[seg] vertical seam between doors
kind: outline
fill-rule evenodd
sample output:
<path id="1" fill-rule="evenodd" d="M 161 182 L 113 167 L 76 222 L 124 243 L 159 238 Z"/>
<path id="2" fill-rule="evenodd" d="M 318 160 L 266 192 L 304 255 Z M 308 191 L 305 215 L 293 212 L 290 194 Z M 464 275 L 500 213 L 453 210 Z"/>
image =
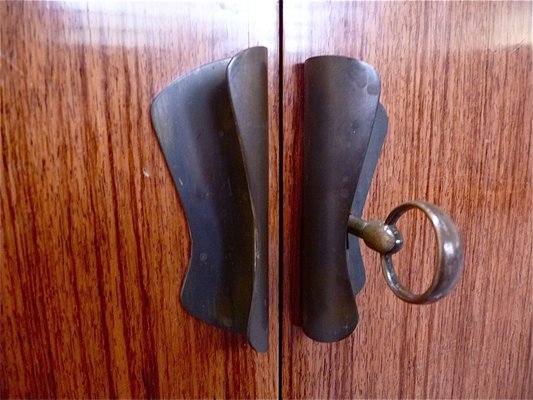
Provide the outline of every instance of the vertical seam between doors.
<path id="1" fill-rule="evenodd" d="M 283 307 L 284 303 L 283 282 L 283 193 L 284 189 L 283 170 L 284 151 L 283 146 L 283 55 L 284 51 L 283 42 L 283 0 L 278 0 L 278 7 L 278 81 L 278 113 L 279 117 L 278 124 L 278 148 L 279 146 L 278 173 L 278 211 L 278 241 L 279 245 L 278 254 L 278 262 L 279 266 L 278 271 L 278 400 L 283 398 L 283 339 Z"/>

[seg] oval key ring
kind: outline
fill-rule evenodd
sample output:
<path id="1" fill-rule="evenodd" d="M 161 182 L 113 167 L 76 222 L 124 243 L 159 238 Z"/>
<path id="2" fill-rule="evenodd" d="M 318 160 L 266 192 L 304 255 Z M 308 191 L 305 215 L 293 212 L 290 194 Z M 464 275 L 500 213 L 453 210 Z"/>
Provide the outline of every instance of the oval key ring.
<path id="1" fill-rule="evenodd" d="M 431 286 L 423 294 L 415 294 L 409 291 L 400 281 L 394 269 L 392 259 L 395 249 L 381 255 L 382 272 L 388 285 L 395 295 L 407 302 L 417 304 L 426 304 L 434 302 L 446 296 L 454 287 L 460 278 L 463 268 L 464 255 L 462 243 L 457 229 L 450 217 L 434 205 L 423 201 L 409 201 L 393 209 L 386 219 L 385 224 L 389 226 L 394 226 L 401 216 L 409 210 L 418 209 L 422 211 L 432 224 L 438 243 L 438 257 L 433 279 Z"/>

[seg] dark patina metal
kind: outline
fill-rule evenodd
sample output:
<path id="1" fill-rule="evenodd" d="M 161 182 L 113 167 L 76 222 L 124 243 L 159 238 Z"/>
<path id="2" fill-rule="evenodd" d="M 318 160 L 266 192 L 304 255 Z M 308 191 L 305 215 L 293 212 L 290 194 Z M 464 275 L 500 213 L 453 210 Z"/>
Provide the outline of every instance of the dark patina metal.
<path id="1" fill-rule="evenodd" d="M 373 68 L 365 63 L 344 57 L 324 56 L 308 59 L 305 64 L 304 155 L 302 245 L 302 299 L 303 329 L 308 336 L 318 341 L 331 342 L 345 338 L 355 329 L 359 317 L 354 297 L 365 284 L 365 272 L 358 239 L 363 239 L 366 245 L 381 254 L 382 269 L 386 282 L 396 296 L 409 303 L 424 304 L 436 301 L 448 294 L 458 282 L 463 268 L 463 250 L 458 231 L 450 217 L 433 205 L 422 201 L 407 202 L 394 209 L 385 221 L 366 221 L 360 218 L 387 130 L 387 115 L 379 100 L 380 85 L 379 78 Z M 411 209 L 419 209 L 428 217 L 433 226 L 438 241 L 438 259 L 432 284 L 422 295 L 413 294 L 400 283 L 393 266 L 392 255 L 402 248 L 403 238 L 395 224 L 402 214 Z"/>
<path id="2" fill-rule="evenodd" d="M 241 52 L 231 59 L 225 59 L 203 66 L 174 81 L 155 98 L 152 105 L 152 121 L 183 206 L 189 226 L 191 239 L 191 256 L 181 296 L 182 304 L 191 314 L 204 321 L 229 331 L 244 335 L 257 351 L 266 351 L 268 347 L 268 119 L 267 78 L 267 49 L 262 47 L 254 47 Z"/>
<path id="3" fill-rule="evenodd" d="M 361 169 L 351 209 L 351 217 L 361 217 L 368 193 L 381 151 L 387 133 L 388 125 L 388 118 L 384 107 L 380 103 L 378 106 L 366 152 Z M 347 263 L 349 267 L 348 270 L 353 291 L 355 295 L 363 288 L 366 280 L 364 267 L 360 247 L 359 238 L 354 235 L 348 235 L 348 258 Z"/>
<path id="4" fill-rule="evenodd" d="M 368 149 L 379 103 L 380 81 L 374 69 L 366 63 L 345 57 L 331 56 L 309 58 L 304 64 L 304 167 L 303 190 L 302 245 L 302 306 L 303 328 L 306 334 L 315 340 L 327 342 L 337 341 L 349 335 L 357 325 L 358 317 L 355 295 L 364 283 L 364 268 L 356 240 L 347 239 L 347 224 L 352 206 L 355 213 L 360 215 L 386 130 L 386 117 L 383 111 L 381 126 L 376 131 L 380 138 L 373 143 L 375 149 L 374 160 L 369 160 L 366 165 L 367 171 L 354 203 L 354 198 Z M 347 243 L 351 250 L 350 255 L 351 263 L 355 268 L 349 273 L 347 262 Z"/>

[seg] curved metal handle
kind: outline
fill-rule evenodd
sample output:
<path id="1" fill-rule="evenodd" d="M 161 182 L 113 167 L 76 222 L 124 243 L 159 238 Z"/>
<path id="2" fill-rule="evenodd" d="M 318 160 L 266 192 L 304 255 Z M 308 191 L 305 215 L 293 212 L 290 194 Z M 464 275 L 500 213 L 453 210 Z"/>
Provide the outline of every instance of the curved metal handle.
<path id="1" fill-rule="evenodd" d="M 359 318 L 355 297 L 363 287 L 365 280 L 364 265 L 357 236 L 363 238 L 366 244 L 382 254 L 383 270 L 387 283 L 395 294 L 404 301 L 420 304 L 434 302 L 450 292 L 460 278 L 463 262 L 463 250 L 456 227 L 447 215 L 434 206 L 423 202 L 408 202 L 395 209 L 385 221 L 365 221 L 360 218 L 372 178 L 387 131 L 388 121 L 386 111 L 380 103 L 380 79 L 373 67 L 361 61 L 339 56 L 319 56 L 306 60 L 304 67 L 304 123 L 302 203 L 301 274 L 301 302 L 303 331 L 312 339 L 324 342 L 334 342 L 346 337 L 356 328 Z M 439 242 L 439 260 L 431 287 L 423 294 L 417 295 L 410 292 L 401 284 L 394 269 L 391 255 L 402 248 L 403 238 L 394 225 L 403 213 L 412 208 L 420 208 L 432 222 Z"/>
<path id="2" fill-rule="evenodd" d="M 267 48 L 254 47 L 245 50 L 230 58 L 217 61 L 200 67 L 171 83 L 153 100 L 152 109 L 153 124 L 187 218 L 191 239 L 191 256 L 181 295 L 182 305 L 195 317 L 226 330 L 244 335 L 256 351 L 267 351 L 268 347 L 268 135 Z"/>
<path id="3" fill-rule="evenodd" d="M 301 269 L 302 321 L 304 332 L 315 340 L 326 342 L 337 341 L 349 335 L 355 329 L 359 318 L 354 294 L 365 284 L 362 260 L 356 252 L 357 241 L 347 237 L 346 225 L 358 187 L 358 183 L 365 169 L 364 156 L 369 153 L 369 144 L 377 138 L 375 157 L 377 158 L 384 134 L 375 135 L 377 125 L 383 130 L 383 124 L 375 123 L 377 115 L 382 115 L 386 131 L 386 116 L 383 108 L 379 106 L 380 80 L 375 70 L 366 63 L 345 57 L 333 56 L 320 56 L 306 60 L 304 68 L 304 144 L 302 210 Z M 362 190 L 358 198 L 365 197 L 367 190 Z M 359 263 L 360 269 L 351 268 Z"/>
<path id="4" fill-rule="evenodd" d="M 366 221 L 351 215 L 348 224 L 348 231 L 353 234 L 363 239 L 368 246 L 381 254 L 382 271 L 386 282 L 395 295 L 406 302 L 416 304 L 427 304 L 437 301 L 450 293 L 457 283 L 462 273 L 464 261 L 464 253 L 462 243 L 457 228 L 449 216 L 435 205 L 422 201 L 409 201 L 395 208 L 389 215 L 384 222 L 378 221 Z M 400 250 L 403 244 L 403 237 L 395 225 L 401 216 L 411 209 L 419 209 L 425 214 L 432 224 L 438 243 L 438 257 L 431 286 L 423 294 L 415 294 L 409 291 L 400 281 L 395 271 L 392 259 L 392 255 Z"/>

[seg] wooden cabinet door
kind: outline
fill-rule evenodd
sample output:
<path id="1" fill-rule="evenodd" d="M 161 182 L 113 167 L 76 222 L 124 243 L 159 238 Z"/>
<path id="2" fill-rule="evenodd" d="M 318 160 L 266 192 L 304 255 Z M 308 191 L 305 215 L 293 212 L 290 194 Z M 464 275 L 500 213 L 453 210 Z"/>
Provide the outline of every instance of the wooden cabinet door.
<path id="1" fill-rule="evenodd" d="M 532 2 L 311 2 L 296 0 L 284 2 L 283 16 L 283 256 L 283 302 L 282 391 L 284 398 L 533 398 L 533 248 L 531 230 L 533 223 L 533 142 Z M 368 282 L 357 298 L 360 316 L 359 326 L 349 338 L 331 345 L 311 341 L 298 326 L 298 279 L 302 168 L 303 63 L 308 57 L 333 53 L 365 60 L 376 68 L 382 83 L 381 101 L 389 113 L 389 130 L 363 215 L 369 218 L 384 218 L 393 207 L 409 199 L 427 200 L 440 206 L 454 218 L 462 234 L 465 248 L 465 272 L 456 290 L 447 298 L 430 306 L 413 306 L 396 299 L 381 276 L 378 255 L 364 251 Z M 407 244 L 396 259 L 400 276 L 416 292 L 429 283 L 434 253 L 432 232 L 415 213 L 400 224 Z"/>
<path id="2" fill-rule="evenodd" d="M 224 398 L 276 398 L 278 390 L 277 303 L 278 239 L 278 5 L 274 0 L 254 3 L 222 1 L 161 3 L 95 2 L 0 2 L 1 208 L 2 239 L 1 262 L 1 398 Z M 267 354 L 258 354 L 241 338 L 207 325 L 191 317 L 180 304 L 179 296 L 190 252 L 190 239 L 183 211 L 150 120 L 151 99 L 172 80 L 201 65 L 224 58 L 255 44 L 269 47 L 270 138 L 270 348 Z"/>

